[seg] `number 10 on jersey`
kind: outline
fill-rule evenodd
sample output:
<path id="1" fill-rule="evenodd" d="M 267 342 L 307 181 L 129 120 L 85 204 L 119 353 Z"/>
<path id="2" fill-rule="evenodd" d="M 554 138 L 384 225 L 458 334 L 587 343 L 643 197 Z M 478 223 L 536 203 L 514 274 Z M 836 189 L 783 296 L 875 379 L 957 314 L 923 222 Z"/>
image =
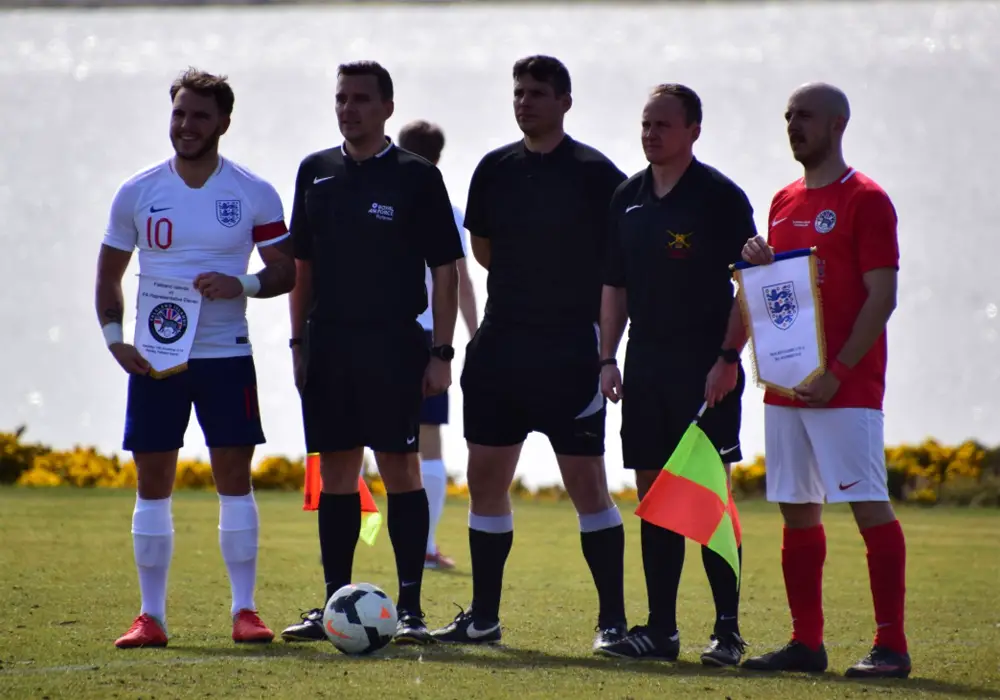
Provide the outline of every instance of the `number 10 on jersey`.
<path id="1" fill-rule="evenodd" d="M 170 248 L 172 241 L 172 223 L 169 218 L 161 217 L 154 222 L 153 217 L 147 217 L 146 231 L 147 243 L 150 249 L 157 248 L 163 250 Z"/>

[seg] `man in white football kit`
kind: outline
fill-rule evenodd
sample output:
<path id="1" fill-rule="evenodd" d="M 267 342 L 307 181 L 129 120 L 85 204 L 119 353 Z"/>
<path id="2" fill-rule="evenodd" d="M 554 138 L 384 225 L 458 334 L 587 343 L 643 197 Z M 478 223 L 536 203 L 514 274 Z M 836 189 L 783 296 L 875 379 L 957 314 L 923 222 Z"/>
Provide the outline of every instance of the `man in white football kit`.
<path id="1" fill-rule="evenodd" d="M 441 553 L 435 539 L 436 529 L 442 513 L 447 493 L 447 473 L 442 457 L 441 426 L 449 422 L 449 394 L 445 393 L 425 397 L 421 407 L 419 440 L 422 478 L 429 502 L 429 533 L 424 568 L 435 569 L 452 569 L 456 565 L 451 558 Z M 443 131 L 437 125 L 421 120 L 407 123 L 400 131 L 397 142 L 399 146 L 426 159 L 435 165 L 439 162 L 445 143 Z M 459 272 L 459 307 L 470 337 L 474 336 L 478 326 L 476 300 L 465 257 L 456 261 Z M 430 343 L 433 336 L 433 317 L 431 305 L 416 319 L 425 330 Z M 463 254 L 467 254 L 463 213 L 457 206 L 451 205 L 462 245 Z M 427 267 L 425 276 L 428 299 L 432 298 L 433 283 L 430 269 Z"/>
<path id="2" fill-rule="evenodd" d="M 122 184 L 115 195 L 98 263 L 95 304 L 109 350 L 130 376 L 123 448 L 134 453 L 139 485 L 131 529 L 142 600 L 141 612 L 125 635 L 115 641 L 118 647 L 166 646 L 166 587 L 173 546 L 171 499 L 178 456 L 193 404 L 208 447 L 220 503 L 219 538 L 232 589 L 232 636 L 235 642 L 270 642 L 274 635 L 258 617 L 254 602 L 258 540 L 258 513 L 251 486 L 251 461 L 256 445 L 264 442 L 257 399 L 255 370 L 245 313 L 247 297 L 275 297 L 294 288 L 295 272 L 281 201 L 272 185 L 218 154 L 218 139 L 229 127 L 234 97 L 226 79 L 191 69 L 172 84 L 170 135 L 176 156 L 137 173 Z M 139 250 L 139 307 L 148 317 L 136 318 L 136 333 L 171 348 L 190 348 L 173 372 L 154 372 L 150 359 L 122 338 L 123 303 L 121 281 L 136 246 Z M 169 281 L 189 286 L 195 305 L 179 300 L 143 304 L 143 297 Z M 255 244 L 266 267 L 255 275 L 245 274 Z M 196 327 L 191 329 L 191 312 L 197 308 Z"/>

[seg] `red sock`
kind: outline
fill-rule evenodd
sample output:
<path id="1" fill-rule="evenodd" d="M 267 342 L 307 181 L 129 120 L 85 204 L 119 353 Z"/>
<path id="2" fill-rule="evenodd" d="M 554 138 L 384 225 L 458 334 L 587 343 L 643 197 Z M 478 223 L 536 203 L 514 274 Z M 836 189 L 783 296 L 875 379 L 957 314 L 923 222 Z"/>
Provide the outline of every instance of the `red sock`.
<path id="1" fill-rule="evenodd" d="M 823 630 L 824 620 L 822 602 L 822 580 L 826 551 L 825 530 L 821 524 L 810 528 L 799 529 L 783 528 L 782 563 L 786 592 L 793 623 L 793 639 L 816 651 L 823 643 Z"/>
<path id="2" fill-rule="evenodd" d="M 899 520 L 894 521 L 863 530 L 862 534 L 867 546 L 867 557 L 877 628 L 874 644 L 899 653 L 907 653 L 907 642 L 904 631 L 905 572 L 906 547 L 904 535 Z"/>

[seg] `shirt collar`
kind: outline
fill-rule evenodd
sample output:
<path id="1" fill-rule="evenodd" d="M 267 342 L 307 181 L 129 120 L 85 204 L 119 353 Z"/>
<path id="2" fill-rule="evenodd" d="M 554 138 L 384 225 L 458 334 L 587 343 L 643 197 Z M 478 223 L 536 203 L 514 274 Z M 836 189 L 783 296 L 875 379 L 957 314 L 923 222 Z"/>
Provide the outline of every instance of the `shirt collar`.
<path id="1" fill-rule="evenodd" d="M 390 136 L 385 136 L 386 146 L 381 150 L 372 156 L 377 159 L 381 158 L 391 152 L 395 145 Z M 341 143 L 341 150 L 342 154 L 345 159 L 351 159 L 351 158 L 346 149 L 346 141 Z"/>

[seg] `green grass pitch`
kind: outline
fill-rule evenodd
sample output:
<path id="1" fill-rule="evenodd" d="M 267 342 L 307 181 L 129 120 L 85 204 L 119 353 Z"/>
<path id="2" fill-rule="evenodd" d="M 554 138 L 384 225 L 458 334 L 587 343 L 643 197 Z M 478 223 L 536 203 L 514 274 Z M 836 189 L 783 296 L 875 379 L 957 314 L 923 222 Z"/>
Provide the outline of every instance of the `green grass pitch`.
<path id="1" fill-rule="evenodd" d="M 827 509 L 828 549 L 824 592 L 830 671 L 824 675 L 760 675 L 740 670 L 702 668 L 697 658 L 711 631 L 713 608 L 698 549 L 690 542 L 678 606 L 683 655 L 677 663 L 619 662 L 590 655 L 597 597 L 580 550 L 575 514 L 568 503 L 515 502 L 515 545 L 507 566 L 503 602 L 504 645 L 491 650 L 450 647 L 389 648 L 371 658 L 349 658 L 327 644 L 239 647 L 230 642 L 229 587 L 218 547 L 218 504 L 213 492 L 178 492 L 174 507 L 176 538 L 168 601 L 169 648 L 119 651 L 112 645 L 138 612 L 138 595 L 129 530 L 134 495 L 128 491 L 5 488 L 0 490 L 0 693 L 1 698 L 423 698 L 466 700 L 501 698 L 731 698 L 1000 698 L 1000 512 L 977 510 L 900 508 L 908 543 L 907 623 L 915 672 L 908 681 L 860 682 L 843 679 L 844 669 L 867 652 L 874 624 L 863 543 L 845 507 Z M 315 514 L 301 512 L 301 493 L 259 492 L 262 527 L 257 603 L 264 621 L 277 633 L 304 609 L 321 605 L 322 587 Z M 786 642 L 790 628 L 780 568 L 780 518 L 775 507 L 763 502 L 741 503 L 745 539 L 742 630 L 754 654 Z M 449 502 L 438 533 L 442 549 L 459 561 L 457 573 L 427 572 L 423 583 L 425 612 L 432 627 L 447 622 L 471 598 L 465 502 Z M 631 625 L 645 620 L 645 596 L 634 504 L 621 504 L 627 527 L 626 592 Z M 395 596 L 396 582 L 388 533 L 384 528 L 375 547 L 358 546 L 353 579 L 375 583 Z"/>

